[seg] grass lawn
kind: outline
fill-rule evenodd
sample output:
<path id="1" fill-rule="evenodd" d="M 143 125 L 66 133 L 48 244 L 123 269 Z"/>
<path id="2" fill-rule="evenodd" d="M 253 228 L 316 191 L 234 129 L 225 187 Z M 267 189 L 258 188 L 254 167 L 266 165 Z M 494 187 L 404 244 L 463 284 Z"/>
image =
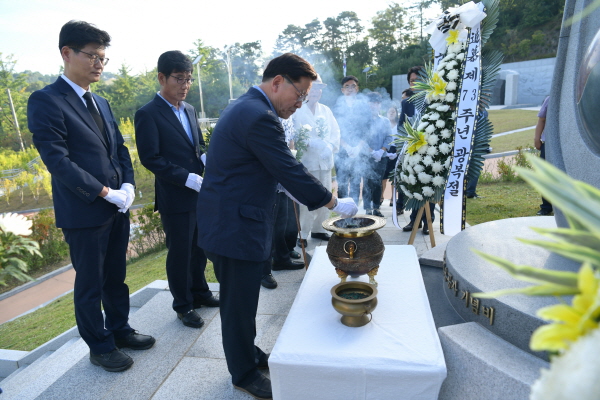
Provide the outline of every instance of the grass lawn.
<path id="1" fill-rule="evenodd" d="M 527 127 L 535 126 L 538 120 L 537 111 L 522 110 L 516 109 L 504 109 L 500 110 L 489 110 L 489 119 L 494 127 L 494 133 L 496 134 Z"/>
<path id="2" fill-rule="evenodd" d="M 528 130 L 507 135 L 497 137 L 491 139 L 490 146 L 493 148 L 492 153 L 500 153 L 517 149 L 519 147 L 526 149 L 533 146 L 533 140 L 535 129 L 530 129 L 532 130 Z"/>
<path id="3" fill-rule="evenodd" d="M 466 218 L 468 224 L 474 225 L 490 221 L 511 218 L 531 216 L 535 216 L 541 202 L 541 198 L 540 194 L 523 181 L 516 181 L 512 182 L 501 182 L 479 183 L 477 187 L 477 192 L 480 198 L 471 199 L 467 199 L 467 209 Z"/>
<path id="4" fill-rule="evenodd" d="M 73 294 L 69 293 L 46 306 L 15 320 L 0 325 L 0 349 L 30 351 L 74 326 L 75 322 L 73 302 Z M 161 279 L 166 280 L 165 264 L 167 251 L 163 250 L 146 256 L 127 266 L 127 282 L 131 294 L 155 280 Z M 208 282 L 216 282 L 212 265 L 209 260 L 206 270 L 206 277 Z"/>

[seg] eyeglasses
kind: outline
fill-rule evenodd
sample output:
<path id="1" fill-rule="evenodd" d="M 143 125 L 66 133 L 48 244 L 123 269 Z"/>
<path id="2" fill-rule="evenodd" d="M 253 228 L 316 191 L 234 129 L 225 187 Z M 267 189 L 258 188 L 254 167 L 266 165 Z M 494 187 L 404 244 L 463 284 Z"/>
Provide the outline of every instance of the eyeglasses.
<path id="1" fill-rule="evenodd" d="M 95 65 L 96 63 L 100 63 L 104 66 L 108 65 L 109 59 L 110 58 L 105 58 L 101 57 L 96 54 L 91 54 L 76 48 L 71 47 L 71 49 L 77 53 L 80 52 L 87 55 L 89 58 L 91 65 Z"/>
<path id="2" fill-rule="evenodd" d="M 286 75 L 282 75 L 284 78 L 285 79 L 292 85 L 299 95 L 298 100 L 297 98 L 296 102 L 300 102 L 304 104 L 308 102 L 307 98 L 308 94 L 309 93 L 304 93 L 299 90 L 294 84 L 291 79 Z"/>
<path id="3" fill-rule="evenodd" d="M 351 84 L 353 85 L 347 85 L 343 86 L 343 89 L 355 89 L 359 86 L 355 84 Z"/>
<path id="4" fill-rule="evenodd" d="M 185 83 L 185 84 L 192 85 L 190 84 L 194 83 L 195 79 L 187 78 L 182 78 L 171 75 L 167 75 L 167 77 L 172 77 L 176 79 L 177 84 L 182 85 Z"/>

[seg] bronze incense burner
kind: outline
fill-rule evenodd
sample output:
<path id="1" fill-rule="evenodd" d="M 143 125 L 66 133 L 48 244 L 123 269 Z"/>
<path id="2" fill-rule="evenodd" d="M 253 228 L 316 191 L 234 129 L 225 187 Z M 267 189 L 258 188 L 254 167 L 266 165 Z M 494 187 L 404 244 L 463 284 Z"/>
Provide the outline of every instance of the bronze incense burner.
<path id="1" fill-rule="evenodd" d="M 374 276 L 376 275 L 385 250 L 383 242 L 376 230 L 386 225 L 386 219 L 377 216 L 367 215 L 358 215 L 350 218 L 335 217 L 325 220 L 322 224 L 323 228 L 334 233 L 329 240 L 326 251 L 342 282 L 346 282 L 347 276 L 357 277 L 368 273 L 370 283 L 377 286 Z"/>

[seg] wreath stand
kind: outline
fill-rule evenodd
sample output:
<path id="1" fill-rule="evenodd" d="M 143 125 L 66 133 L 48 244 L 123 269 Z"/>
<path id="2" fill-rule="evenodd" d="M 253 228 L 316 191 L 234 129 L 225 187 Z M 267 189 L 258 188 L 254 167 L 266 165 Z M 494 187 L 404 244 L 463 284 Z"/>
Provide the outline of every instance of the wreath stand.
<path id="1" fill-rule="evenodd" d="M 424 210 L 426 215 L 426 219 L 429 229 L 429 235 L 432 248 L 436 246 L 435 241 L 435 237 L 433 231 L 433 226 L 431 217 L 431 213 L 429 205 L 429 201 L 426 201 L 424 205 L 418 210 L 416 218 L 413 224 L 413 228 L 411 234 L 409 238 L 408 245 L 413 245 L 415 237 L 419 227 Z"/>

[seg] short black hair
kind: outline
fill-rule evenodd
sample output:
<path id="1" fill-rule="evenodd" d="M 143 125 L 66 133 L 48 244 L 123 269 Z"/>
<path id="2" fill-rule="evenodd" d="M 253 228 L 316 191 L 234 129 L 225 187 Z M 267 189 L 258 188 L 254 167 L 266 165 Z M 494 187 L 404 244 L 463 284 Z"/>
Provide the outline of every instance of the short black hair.
<path id="1" fill-rule="evenodd" d="M 175 50 L 165 52 L 159 56 L 157 67 L 158 72 L 165 75 L 169 75 L 175 72 L 193 72 L 193 65 L 188 57 L 180 51 Z"/>
<path id="2" fill-rule="evenodd" d="M 369 102 L 376 103 L 381 103 L 382 101 L 382 97 L 380 93 L 376 92 L 371 92 L 366 95 Z"/>
<path id="3" fill-rule="evenodd" d="M 351 80 L 355 82 L 358 87 L 359 83 L 359 79 L 354 76 L 351 75 L 344 77 L 341 82 L 342 87 L 346 82 L 347 82 Z"/>
<path id="4" fill-rule="evenodd" d="M 107 32 L 99 29 L 94 25 L 84 21 L 72 20 L 62 26 L 59 36 L 59 51 L 65 46 L 80 50 L 90 43 L 96 43 L 105 47 L 109 47 L 111 38 Z"/>
<path id="5" fill-rule="evenodd" d="M 286 53 L 273 59 L 269 62 L 263 74 L 262 82 L 268 81 L 278 75 L 289 77 L 292 81 L 297 82 L 303 77 L 307 77 L 313 81 L 317 79 L 317 73 L 309 62 L 297 55 L 292 53 Z"/>
<path id="6" fill-rule="evenodd" d="M 408 69 L 407 76 L 407 81 L 409 84 L 410 86 L 410 78 L 411 74 L 415 73 L 419 78 L 420 76 L 420 74 L 423 69 L 423 66 L 413 66 Z"/>
<path id="7" fill-rule="evenodd" d="M 410 88 L 408 88 L 404 90 L 403 89 L 402 94 L 406 94 L 406 96 L 411 97 L 415 94 L 414 93 Z"/>

